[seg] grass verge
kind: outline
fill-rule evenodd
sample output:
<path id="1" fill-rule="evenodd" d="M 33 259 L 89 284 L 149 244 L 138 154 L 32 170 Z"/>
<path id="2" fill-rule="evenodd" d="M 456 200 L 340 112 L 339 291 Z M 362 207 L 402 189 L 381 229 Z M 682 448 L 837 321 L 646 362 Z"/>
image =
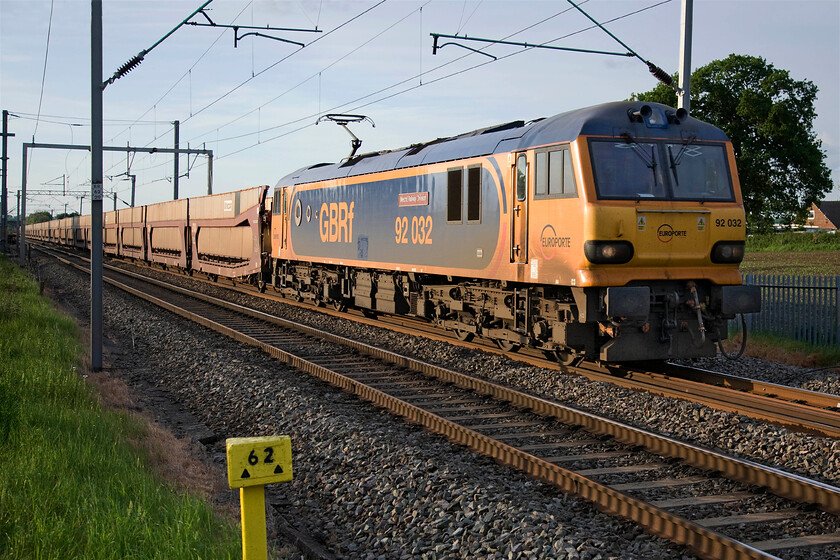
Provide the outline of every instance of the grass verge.
<path id="1" fill-rule="evenodd" d="M 776 275 L 813 276 L 840 276 L 840 250 L 824 251 L 747 252 L 740 268 L 742 273 L 770 274 Z"/>
<path id="2" fill-rule="evenodd" d="M 778 233 L 757 234 L 748 236 L 746 242 L 746 252 L 778 252 L 801 251 L 833 251 L 840 250 L 840 235 L 829 233 L 791 232 Z"/>
<path id="3" fill-rule="evenodd" d="M 813 345 L 764 332 L 757 332 L 749 331 L 745 355 L 765 360 L 788 365 L 811 368 L 836 368 L 840 373 L 840 348 Z M 737 350 L 741 342 L 741 337 L 739 333 L 731 340 L 723 344 L 728 353 Z"/>
<path id="4" fill-rule="evenodd" d="M 128 441 L 144 440 L 145 423 L 122 413 L 104 411 L 79 373 L 81 351 L 74 322 L 58 313 L 38 293 L 38 286 L 6 259 L 0 256 L 0 459 L 3 469 L 0 478 L 0 558 L 19 559 L 125 559 L 236 558 L 242 553 L 236 527 L 218 517 L 204 500 L 178 490 L 158 478 L 147 465 L 147 453 L 137 452 Z"/>

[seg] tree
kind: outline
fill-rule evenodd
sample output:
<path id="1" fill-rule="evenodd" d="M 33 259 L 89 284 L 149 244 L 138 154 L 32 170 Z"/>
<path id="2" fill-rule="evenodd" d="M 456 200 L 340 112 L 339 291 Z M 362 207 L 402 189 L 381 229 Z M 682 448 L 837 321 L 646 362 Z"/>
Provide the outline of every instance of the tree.
<path id="1" fill-rule="evenodd" d="M 47 211 L 38 211 L 32 213 L 27 216 L 26 220 L 26 224 L 29 225 L 35 224 L 43 222 L 50 221 L 52 218 L 51 212 Z"/>
<path id="2" fill-rule="evenodd" d="M 691 77 L 690 115 L 720 127 L 732 139 L 748 222 L 751 228 L 762 231 L 771 229 L 774 223 L 789 224 L 804 218 L 811 203 L 819 201 L 832 187 L 829 170 L 825 163 L 825 155 L 813 129 L 818 88 L 809 80 L 795 81 L 786 70 L 778 69 L 759 57 L 732 54 L 724 60 L 716 60 L 694 71 Z M 650 91 L 632 96 L 636 99 L 677 106 L 676 92 L 663 84 Z"/>

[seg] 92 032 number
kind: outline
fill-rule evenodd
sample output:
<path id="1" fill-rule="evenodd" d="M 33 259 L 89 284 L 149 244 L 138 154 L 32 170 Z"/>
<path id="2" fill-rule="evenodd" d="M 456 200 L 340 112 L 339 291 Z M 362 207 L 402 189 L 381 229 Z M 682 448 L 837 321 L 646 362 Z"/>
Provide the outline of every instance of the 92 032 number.
<path id="1" fill-rule="evenodd" d="M 743 223 L 741 219 L 722 219 L 718 218 L 720 219 L 715 219 L 715 227 L 742 227 Z"/>
<path id="2" fill-rule="evenodd" d="M 410 229 L 409 226 L 409 218 L 405 216 L 395 218 L 395 240 L 397 244 L 408 244 L 409 240 L 413 244 L 433 244 L 432 238 L 433 220 L 432 216 L 413 216 L 410 220 Z"/>

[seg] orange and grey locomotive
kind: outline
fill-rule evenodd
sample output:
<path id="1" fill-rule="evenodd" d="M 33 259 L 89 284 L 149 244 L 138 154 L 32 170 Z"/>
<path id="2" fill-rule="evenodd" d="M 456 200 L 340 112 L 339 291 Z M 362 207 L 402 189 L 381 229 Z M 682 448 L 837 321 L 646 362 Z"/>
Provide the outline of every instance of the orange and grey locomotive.
<path id="1" fill-rule="evenodd" d="M 421 316 L 454 332 L 462 340 L 483 335 L 509 351 L 531 345 L 568 363 L 581 358 L 614 362 L 714 356 L 716 342 L 727 337 L 726 321 L 738 314 L 760 311 L 760 296 L 757 287 L 743 286 L 738 266 L 744 255 L 745 219 L 732 148 L 723 131 L 664 105 L 621 102 L 591 107 L 527 123 L 519 121 L 393 151 L 359 155 L 337 164 L 318 164 L 290 174 L 275 186 L 271 227 L 271 270 L 264 280 L 289 295 L 343 307 L 355 306 L 370 314 L 381 312 Z"/>

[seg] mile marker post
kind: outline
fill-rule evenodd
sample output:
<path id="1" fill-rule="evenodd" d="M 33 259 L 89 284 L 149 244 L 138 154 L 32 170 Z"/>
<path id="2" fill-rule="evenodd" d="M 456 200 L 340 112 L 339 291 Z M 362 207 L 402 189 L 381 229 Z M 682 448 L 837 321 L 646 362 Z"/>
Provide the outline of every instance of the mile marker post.
<path id="1" fill-rule="evenodd" d="M 243 560 L 267 560 L 267 542 L 265 504 L 265 484 L 291 481 L 293 477 L 292 468 L 291 442 L 289 436 L 267 436 L 265 437 L 231 438 L 226 440 L 228 480 L 230 488 L 240 488 L 241 518 L 243 550 Z"/>

